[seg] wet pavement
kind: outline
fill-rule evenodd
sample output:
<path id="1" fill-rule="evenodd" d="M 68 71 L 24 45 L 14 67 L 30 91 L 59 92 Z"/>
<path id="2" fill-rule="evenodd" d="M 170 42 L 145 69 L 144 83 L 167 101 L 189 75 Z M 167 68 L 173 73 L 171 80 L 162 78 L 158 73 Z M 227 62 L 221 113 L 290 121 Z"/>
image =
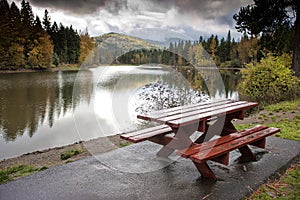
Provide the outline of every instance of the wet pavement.
<path id="1" fill-rule="evenodd" d="M 273 137 L 267 138 L 267 145 L 266 150 L 253 149 L 259 157 L 258 161 L 253 162 L 241 163 L 238 161 L 239 153 L 235 151 L 231 153 L 229 166 L 225 166 L 211 162 L 209 163 L 218 178 L 216 182 L 205 179 L 201 179 L 200 175 L 190 160 L 173 156 L 172 160 L 160 159 L 155 156 L 155 152 L 161 147 L 149 142 L 145 142 L 132 145 L 106 153 L 33 174 L 27 177 L 12 181 L 0 186 L 0 199 L 5 199 L 36 200 L 34 199 L 53 200 L 58 199 L 75 200 L 88 199 L 86 200 L 111 199 L 117 200 L 148 199 L 170 199 L 174 200 L 179 199 L 214 199 L 231 200 L 240 199 L 256 190 L 261 184 L 269 178 L 288 167 L 290 163 L 299 158 L 300 152 L 300 142 L 285 140 Z"/>

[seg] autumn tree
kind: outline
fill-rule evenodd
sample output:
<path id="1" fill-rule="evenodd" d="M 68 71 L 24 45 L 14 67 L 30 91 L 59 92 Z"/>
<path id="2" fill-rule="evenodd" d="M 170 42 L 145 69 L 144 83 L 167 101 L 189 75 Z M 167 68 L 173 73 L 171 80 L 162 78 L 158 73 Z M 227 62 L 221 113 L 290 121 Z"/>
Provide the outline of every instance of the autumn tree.
<path id="1" fill-rule="evenodd" d="M 80 50 L 79 63 L 84 63 L 82 62 L 86 61 L 86 63 L 92 63 L 92 56 L 91 52 L 92 52 L 95 46 L 95 44 L 94 39 L 90 37 L 87 31 L 86 32 L 86 33 L 80 35 Z"/>

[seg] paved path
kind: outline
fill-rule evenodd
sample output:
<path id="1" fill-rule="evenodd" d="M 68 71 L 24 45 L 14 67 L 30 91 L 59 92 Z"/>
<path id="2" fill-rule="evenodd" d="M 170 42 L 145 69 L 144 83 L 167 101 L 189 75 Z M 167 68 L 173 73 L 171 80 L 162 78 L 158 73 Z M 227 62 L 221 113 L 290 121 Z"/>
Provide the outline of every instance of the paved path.
<path id="1" fill-rule="evenodd" d="M 146 199 L 168 199 L 172 200 L 181 199 L 212 199 L 233 200 L 242 198 L 250 193 L 271 176 L 284 169 L 295 157 L 299 158 L 300 142 L 285 140 L 273 137 L 268 137 L 267 148 L 268 152 L 259 150 L 255 151 L 260 157 L 258 161 L 247 163 L 239 163 L 237 160 L 239 154 L 235 152 L 231 154 L 230 166 L 226 167 L 212 162 L 209 163 L 219 179 L 217 182 L 202 179 L 191 161 L 180 158 L 173 157 L 174 161 L 162 160 L 158 159 L 154 156 L 154 152 L 159 146 L 148 142 L 133 145 L 106 153 L 43 171 L 8 183 L 0 186 L 0 199 L 8 199 L 33 200 L 37 199 L 50 200 L 78 200 L 85 199 L 89 200 L 108 199 L 121 200 Z M 132 173 L 133 169 L 139 173 Z M 131 158 L 132 154 L 136 157 Z"/>

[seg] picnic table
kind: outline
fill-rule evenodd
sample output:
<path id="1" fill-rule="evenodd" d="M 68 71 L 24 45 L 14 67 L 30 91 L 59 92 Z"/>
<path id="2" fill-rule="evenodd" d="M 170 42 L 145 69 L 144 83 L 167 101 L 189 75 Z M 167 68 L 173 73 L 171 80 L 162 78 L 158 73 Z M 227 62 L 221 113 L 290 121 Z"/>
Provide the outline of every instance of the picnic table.
<path id="1" fill-rule="evenodd" d="M 178 155 L 191 160 L 203 177 L 215 180 L 217 179 L 215 175 L 207 163 L 208 160 L 214 161 L 226 165 L 229 163 L 229 152 L 236 149 L 240 151 L 242 159 L 252 160 L 256 160 L 256 156 L 252 152 L 248 145 L 253 145 L 265 149 L 266 137 L 280 131 L 278 128 L 271 128 L 261 125 L 240 131 L 236 129 L 232 122 L 233 118 L 243 120 L 245 116 L 245 111 L 258 105 L 258 103 L 254 102 L 226 100 L 218 100 L 216 101 L 202 102 L 195 104 L 176 107 L 138 115 L 137 118 L 157 123 L 158 125 L 153 127 L 120 135 L 122 138 L 136 143 L 148 140 L 164 146 L 157 152 L 157 156 L 167 157 L 176 151 Z M 201 134 L 195 140 L 191 140 L 191 136 L 196 132 Z M 215 135 L 219 138 L 214 139 Z"/>

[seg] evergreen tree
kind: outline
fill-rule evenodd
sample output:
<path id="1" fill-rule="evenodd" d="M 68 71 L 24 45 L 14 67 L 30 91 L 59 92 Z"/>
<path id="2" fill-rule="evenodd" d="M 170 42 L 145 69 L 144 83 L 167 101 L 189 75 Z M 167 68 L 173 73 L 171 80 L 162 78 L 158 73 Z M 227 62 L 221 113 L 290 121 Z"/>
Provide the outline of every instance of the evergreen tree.
<path id="1" fill-rule="evenodd" d="M 29 28 L 33 26 L 34 24 L 34 15 L 32 9 L 32 8 L 29 2 L 27 2 L 24 0 L 22 0 L 21 7 L 21 20 L 23 24 L 23 28 Z"/>
<path id="2" fill-rule="evenodd" d="M 231 45 L 231 34 L 229 29 L 227 36 L 225 46 L 225 50 L 224 48 L 225 52 L 225 61 L 229 61 L 230 59 Z"/>
<path id="3" fill-rule="evenodd" d="M 43 22 L 43 27 L 47 33 L 51 36 L 52 35 L 51 22 L 50 20 L 52 19 L 50 18 L 48 10 L 46 9 L 44 13 Z"/>
<path id="4" fill-rule="evenodd" d="M 219 58 L 220 63 L 224 63 L 226 60 L 226 43 L 224 37 L 220 40 L 220 45 L 218 47 L 218 52 L 217 54 Z"/>
<path id="5" fill-rule="evenodd" d="M 300 11 L 300 0 L 267 0 L 263 1 L 259 0 L 254 0 L 254 4 L 248 5 L 244 7 L 241 7 L 239 13 L 235 14 L 233 17 L 236 22 L 236 27 L 238 31 L 243 32 L 256 36 L 261 33 L 272 35 L 278 31 L 286 29 L 286 27 L 291 27 L 291 24 L 293 24 L 295 32 L 294 33 L 294 49 L 293 62 L 292 66 L 296 76 L 300 76 Z M 294 12 L 295 16 L 291 14 L 291 10 Z"/>
<path id="6" fill-rule="evenodd" d="M 9 4 L 8 4 L 7 0 L 0 0 L 0 49 L 1 63 L 1 67 L 4 68 L 9 68 L 9 61 L 10 57 L 8 51 L 9 47 L 10 49 L 11 39 L 11 29 L 9 16 L 10 12 Z"/>

